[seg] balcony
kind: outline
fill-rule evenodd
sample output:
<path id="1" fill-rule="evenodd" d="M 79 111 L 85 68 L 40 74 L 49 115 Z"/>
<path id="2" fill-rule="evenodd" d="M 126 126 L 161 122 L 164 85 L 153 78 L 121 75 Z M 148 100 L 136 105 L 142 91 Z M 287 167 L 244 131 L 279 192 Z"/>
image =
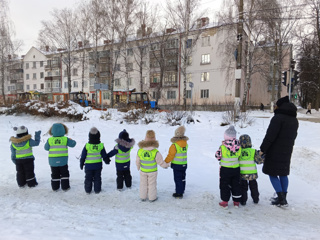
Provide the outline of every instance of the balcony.
<path id="1" fill-rule="evenodd" d="M 56 64 L 46 65 L 45 66 L 44 65 L 45 71 L 49 71 L 53 69 L 58 69 L 56 68 L 60 69 L 61 65 L 60 63 L 54 63 Z"/>
<path id="2" fill-rule="evenodd" d="M 178 87 L 178 82 L 177 81 L 175 82 L 164 82 L 164 85 L 162 86 L 167 87 Z"/>
<path id="3" fill-rule="evenodd" d="M 61 88 L 57 87 L 53 87 L 55 88 L 45 88 L 45 93 L 61 93 Z"/>
<path id="4" fill-rule="evenodd" d="M 47 78 L 46 76 L 44 80 L 47 81 L 60 80 L 61 80 L 61 76 L 47 76 Z"/>
<path id="5" fill-rule="evenodd" d="M 160 83 L 150 83 L 150 88 L 155 88 L 160 86 Z"/>

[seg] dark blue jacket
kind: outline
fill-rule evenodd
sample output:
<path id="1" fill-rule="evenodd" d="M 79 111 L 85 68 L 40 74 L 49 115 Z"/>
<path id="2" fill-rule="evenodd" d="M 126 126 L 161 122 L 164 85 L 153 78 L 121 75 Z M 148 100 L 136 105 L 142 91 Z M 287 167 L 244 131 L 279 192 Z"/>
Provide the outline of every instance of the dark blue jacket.
<path id="1" fill-rule="evenodd" d="M 135 140 L 133 139 L 132 138 L 129 142 L 119 138 L 115 140 L 118 144 L 114 147 L 115 148 L 108 153 L 108 157 L 110 158 L 114 156 L 118 153 L 118 149 L 119 149 L 124 152 L 126 152 L 130 151 L 131 147 L 135 144 Z M 130 170 L 130 160 L 129 162 L 123 163 L 119 163 L 115 162 L 117 172 L 118 171 L 123 171 Z"/>
<path id="2" fill-rule="evenodd" d="M 84 165 L 85 165 L 85 170 L 93 170 L 102 169 L 102 162 L 96 163 L 85 164 L 85 162 L 85 161 L 87 154 L 86 146 L 84 146 L 84 147 L 81 154 L 80 161 L 80 168 L 82 169 Z M 110 162 L 110 160 L 106 152 L 105 148 L 103 148 L 100 153 L 101 156 L 103 160 L 106 164 L 109 164 Z"/>

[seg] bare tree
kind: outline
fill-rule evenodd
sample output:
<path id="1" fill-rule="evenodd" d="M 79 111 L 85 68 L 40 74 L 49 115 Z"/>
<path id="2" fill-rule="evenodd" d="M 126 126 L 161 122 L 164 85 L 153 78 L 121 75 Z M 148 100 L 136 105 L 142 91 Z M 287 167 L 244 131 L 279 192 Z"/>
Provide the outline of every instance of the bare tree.
<path id="1" fill-rule="evenodd" d="M 194 51 L 198 40 L 202 32 L 202 27 L 208 24 L 209 19 L 204 17 L 205 11 L 199 12 L 200 2 L 199 0 L 174 0 L 176 1 L 167 0 L 167 10 L 169 15 L 170 23 L 177 31 L 179 35 L 180 40 L 182 40 L 181 46 L 181 50 L 179 54 L 182 63 L 178 65 L 183 76 L 183 105 L 185 111 L 186 109 L 186 104 L 187 74 L 187 70 L 189 59 Z"/>
<path id="2" fill-rule="evenodd" d="M 9 11 L 8 2 L 5 0 L 0 0 L 0 72 L 1 92 L 2 98 L 4 102 L 6 105 L 5 89 L 6 71 L 7 65 L 9 61 L 8 56 L 13 54 L 15 51 L 14 43 L 12 39 L 14 34 L 12 23 L 10 19 L 9 20 L 8 11 Z"/>
<path id="3" fill-rule="evenodd" d="M 77 53 L 76 51 L 78 44 L 77 37 L 76 16 L 73 10 L 66 8 L 60 10 L 54 9 L 52 13 L 52 20 L 42 21 L 42 28 L 39 34 L 38 41 L 42 46 L 45 45 L 53 46 L 64 51 L 61 55 L 61 62 L 65 65 L 67 73 L 68 89 L 68 93 L 70 94 L 72 85 L 71 78 L 71 71 L 76 61 L 77 57 L 76 58 Z"/>

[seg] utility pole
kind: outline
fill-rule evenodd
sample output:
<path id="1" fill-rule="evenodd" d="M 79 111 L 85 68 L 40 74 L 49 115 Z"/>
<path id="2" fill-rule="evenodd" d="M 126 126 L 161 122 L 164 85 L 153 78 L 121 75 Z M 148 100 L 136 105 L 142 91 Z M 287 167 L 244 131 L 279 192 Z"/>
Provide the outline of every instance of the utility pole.
<path id="1" fill-rule="evenodd" d="M 243 0 L 240 0 L 238 9 L 239 9 L 238 23 L 237 28 L 237 39 L 238 43 L 237 52 L 237 58 L 235 78 L 236 78 L 235 91 L 235 105 L 236 115 L 237 115 L 240 109 L 240 92 L 241 82 L 241 78 L 242 72 L 241 74 L 242 60 L 242 47 L 243 27 L 243 23 L 244 19 L 243 14 Z"/>

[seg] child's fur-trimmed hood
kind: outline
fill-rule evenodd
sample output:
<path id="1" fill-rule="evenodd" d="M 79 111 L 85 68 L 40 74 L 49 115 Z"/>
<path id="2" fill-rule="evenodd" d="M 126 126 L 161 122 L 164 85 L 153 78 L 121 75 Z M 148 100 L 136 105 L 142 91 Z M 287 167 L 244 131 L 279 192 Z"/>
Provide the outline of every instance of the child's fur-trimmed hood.
<path id="1" fill-rule="evenodd" d="M 117 143 L 120 145 L 121 145 L 129 149 L 135 145 L 135 140 L 133 139 L 132 138 L 130 142 L 128 141 L 124 141 L 126 140 L 118 138 L 114 141 Z"/>
<path id="2" fill-rule="evenodd" d="M 19 138 L 12 136 L 10 139 L 11 142 L 17 144 L 27 141 L 31 139 L 31 135 L 29 134 L 24 136 L 20 138 Z"/>

